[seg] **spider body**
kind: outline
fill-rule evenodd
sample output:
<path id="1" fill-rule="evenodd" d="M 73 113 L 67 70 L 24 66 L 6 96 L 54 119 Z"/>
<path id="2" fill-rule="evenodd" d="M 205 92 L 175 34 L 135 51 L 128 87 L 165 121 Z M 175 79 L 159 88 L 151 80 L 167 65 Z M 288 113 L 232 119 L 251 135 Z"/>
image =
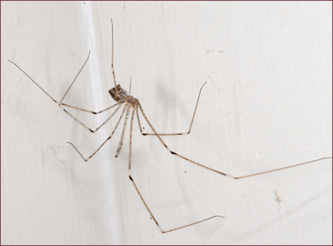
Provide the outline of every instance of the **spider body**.
<path id="1" fill-rule="evenodd" d="M 125 90 L 118 84 L 117 86 L 110 89 L 109 92 L 112 98 L 117 102 L 121 104 L 126 102 L 128 106 L 134 107 L 139 105 L 139 100 L 128 94 L 126 90 Z"/>

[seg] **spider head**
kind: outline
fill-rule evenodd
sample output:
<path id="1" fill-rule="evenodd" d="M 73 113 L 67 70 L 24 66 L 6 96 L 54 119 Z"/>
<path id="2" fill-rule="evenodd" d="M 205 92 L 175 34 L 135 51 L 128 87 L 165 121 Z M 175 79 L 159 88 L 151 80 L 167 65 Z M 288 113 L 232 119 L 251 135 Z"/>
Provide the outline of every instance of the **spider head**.
<path id="1" fill-rule="evenodd" d="M 114 100 L 118 102 L 122 102 L 126 101 L 126 100 L 128 96 L 127 91 L 125 90 L 118 84 L 117 86 L 110 89 L 109 92 L 111 96 Z"/>

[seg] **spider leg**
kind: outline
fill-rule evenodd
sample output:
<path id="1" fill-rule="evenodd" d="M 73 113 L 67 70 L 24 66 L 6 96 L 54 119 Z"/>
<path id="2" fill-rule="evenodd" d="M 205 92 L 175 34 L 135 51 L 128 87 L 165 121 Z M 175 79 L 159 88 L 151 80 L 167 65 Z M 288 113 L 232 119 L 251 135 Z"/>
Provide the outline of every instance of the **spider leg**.
<path id="1" fill-rule="evenodd" d="M 8 60 L 13 64 L 20 70 L 38 87 L 54 102 L 67 114 L 80 124 L 91 132 L 94 133 L 98 131 L 101 127 L 107 123 L 118 110 L 119 108 L 116 109 L 113 114 L 109 117 L 99 126 L 94 130 L 93 130 L 87 126 L 81 121 L 74 116 L 61 106 L 71 107 L 69 108 L 71 108 L 85 112 L 91 113 L 94 114 L 99 114 L 104 112 L 118 105 L 120 103 L 118 103 L 99 111 L 94 111 L 83 109 L 78 107 L 63 103 L 62 102 L 70 89 L 77 78 L 86 64 L 88 60 L 90 55 L 90 50 L 87 58 L 68 89 L 67 90 L 63 97 L 61 101 L 57 102 L 59 101 L 56 100 L 47 92 L 33 79 L 25 72 L 22 68 L 12 61 Z"/>
<path id="2" fill-rule="evenodd" d="M 126 109 L 128 109 L 128 107 L 129 106 L 125 105 L 122 112 L 120 117 L 117 123 L 112 132 L 96 150 L 87 158 L 84 157 L 81 153 L 75 146 L 75 145 L 70 142 L 66 142 L 71 145 L 72 145 L 77 152 L 85 162 L 86 162 L 92 158 L 105 144 L 107 142 L 111 139 L 119 124 L 123 116 Z"/>
<path id="3" fill-rule="evenodd" d="M 327 159 L 332 159 L 332 157 L 324 157 L 317 159 L 301 163 L 290 165 L 283 167 L 275 169 L 273 169 L 261 172 L 251 174 L 247 175 L 240 176 L 236 177 L 232 177 L 235 179 L 239 179 L 246 178 L 259 175 L 273 172 L 282 170 L 299 166 L 312 163 L 315 162 L 321 161 Z"/>
<path id="4" fill-rule="evenodd" d="M 129 97 L 131 94 L 131 87 L 132 81 L 132 77 L 130 77 L 130 81 L 129 92 Z"/>
<path id="5" fill-rule="evenodd" d="M 332 159 L 332 157 L 325 157 L 305 162 L 292 165 L 289 165 L 281 168 L 273 169 L 261 172 L 240 176 L 235 176 L 221 172 L 212 168 L 206 166 L 183 156 L 171 150 L 165 143 L 161 138 L 160 136 L 155 130 L 149 121 L 144 112 L 140 103 L 138 106 L 140 110 L 146 121 L 152 130 L 164 146 L 170 153 L 187 161 L 191 163 L 199 166 L 227 177 L 234 179 L 248 178 L 249 177 L 260 175 L 269 173 L 282 170 L 299 166 L 311 163 L 316 162 L 327 159 Z"/>
<path id="6" fill-rule="evenodd" d="M 118 103 L 110 107 L 109 108 L 113 107 L 117 105 L 119 105 L 118 106 L 112 114 L 100 125 L 94 130 L 89 127 L 86 125 L 81 121 L 65 109 L 60 105 L 59 107 L 67 114 L 71 117 L 77 122 L 85 128 L 89 130 L 91 133 L 95 133 L 96 132 L 110 120 L 117 112 L 121 106 L 122 105 Z M 87 112 L 87 110 L 84 111 Z M 64 105 L 67 106 L 69 105 Z"/>
<path id="7" fill-rule="evenodd" d="M 161 226 L 159 224 L 157 220 L 148 206 L 140 192 L 132 176 L 131 171 L 131 160 L 132 140 L 132 134 L 133 122 L 135 111 L 133 107 L 130 125 L 130 139 L 129 158 L 129 164 L 128 175 L 134 187 L 142 201 L 150 215 L 159 229 L 162 233 L 166 233 L 184 228 L 197 224 L 204 222 L 211 219 L 221 217 L 219 218 L 224 218 L 223 216 L 217 215 L 212 216 L 208 218 L 185 225 L 167 230 L 163 230 Z"/>
<path id="8" fill-rule="evenodd" d="M 36 82 L 20 67 L 15 63 L 13 61 L 7 60 L 14 65 L 20 70 L 38 87 L 53 101 L 56 103 L 59 103 L 48 93 Z"/>
<path id="9" fill-rule="evenodd" d="M 117 86 L 116 78 L 115 74 L 114 63 L 114 42 L 113 27 L 113 22 L 111 17 L 111 23 L 112 39 L 112 51 L 111 62 L 111 66 L 113 77 L 115 88 L 116 95 L 118 95 Z"/>
<path id="10" fill-rule="evenodd" d="M 90 52 L 89 50 L 88 56 L 84 63 L 75 77 L 73 81 L 58 104 L 59 107 L 66 113 L 70 116 L 76 121 L 91 132 L 94 133 L 96 132 L 109 121 L 118 110 L 121 107 L 119 107 L 114 111 L 112 115 L 107 118 L 103 123 L 94 130 L 88 127 L 82 122 L 66 110 L 61 106 L 63 105 L 69 107 L 86 112 L 89 112 L 95 114 L 100 113 L 112 108 L 112 107 L 117 105 L 118 104 L 112 105 L 112 106 L 98 112 L 91 111 L 80 108 L 66 104 L 64 104 L 62 103 L 65 97 L 71 88 L 88 61 L 90 56 Z"/>
<path id="11" fill-rule="evenodd" d="M 190 123 L 189 129 L 187 132 L 175 133 L 158 133 L 159 134 L 158 135 L 162 136 L 169 136 L 184 135 L 188 135 L 190 134 L 194 119 L 196 114 L 197 108 L 199 101 L 201 93 L 201 92 L 203 88 L 207 82 L 205 82 L 201 87 L 198 95 L 195 107 L 193 114 L 192 119 Z M 156 131 L 153 133 L 144 133 L 142 130 L 142 129 L 137 109 L 136 107 L 137 114 L 137 118 L 139 126 L 140 132 L 143 136 L 153 136 L 157 135 Z"/>
<path id="12" fill-rule="evenodd" d="M 128 118 L 130 110 L 133 107 L 128 107 L 127 110 L 125 119 L 123 128 L 121 136 L 118 147 L 116 152 L 115 157 L 118 157 L 119 154 L 122 146 L 123 144 L 124 135 L 125 131 Z M 134 112 L 134 107 L 133 110 Z"/>
<path id="13" fill-rule="evenodd" d="M 69 91 L 76 80 L 86 64 L 89 59 L 90 55 L 90 51 L 89 50 L 88 56 L 84 63 L 77 74 L 69 87 L 62 98 L 58 104 L 60 106 L 65 97 Z"/>
<path id="14" fill-rule="evenodd" d="M 109 110 L 110 109 L 118 105 L 120 104 L 118 103 L 117 103 L 106 108 L 102 110 L 98 111 L 94 111 L 88 110 L 74 106 L 68 104 L 62 103 L 60 104 L 63 106 L 69 107 L 71 108 L 85 112 L 93 114 L 99 114 Z"/>

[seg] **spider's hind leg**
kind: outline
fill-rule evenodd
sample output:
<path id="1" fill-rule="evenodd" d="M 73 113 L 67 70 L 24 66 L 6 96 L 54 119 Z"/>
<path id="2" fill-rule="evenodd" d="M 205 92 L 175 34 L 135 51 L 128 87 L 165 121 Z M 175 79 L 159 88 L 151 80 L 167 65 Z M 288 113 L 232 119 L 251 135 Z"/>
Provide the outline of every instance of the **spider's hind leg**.
<path id="1" fill-rule="evenodd" d="M 128 175 L 134 187 L 145 206 L 151 217 L 154 221 L 157 226 L 162 233 L 166 233 L 174 231 L 188 227 L 207 221 L 214 218 L 224 218 L 223 216 L 219 215 L 215 215 L 202 220 L 201 220 L 188 224 L 178 227 L 167 230 L 163 230 L 162 228 L 155 217 L 150 209 L 147 204 L 140 192 L 132 176 L 131 169 L 131 160 L 132 140 L 132 135 L 133 121 L 134 115 L 136 111 L 133 109 L 131 118 L 130 129 L 130 138 L 129 157 L 129 162 Z M 139 106 L 141 110 L 141 106 L 139 104 Z"/>
<path id="2" fill-rule="evenodd" d="M 201 87 L 198 95 L 195 107 L 192 118 L 190 124 L 189 129 L 187 132 L 171 133 L 155 133 L 157 132 L 150 133 L 146 133 L 142 131 L 141 123 L 140 120 L 138 112 L 137 107 L 136 108 L 137 118 L 139 126 L 140 132 L 143 136 L 156 136 L 156 134 L 160 135 L 161 136 L 176 136 L 185 135 L 189 135 L 191 132 L 192 127 L 196 113 L 199 101 L 201 93 L 201 92 L 203 88 L 207 83 L 206 81 Z"/>

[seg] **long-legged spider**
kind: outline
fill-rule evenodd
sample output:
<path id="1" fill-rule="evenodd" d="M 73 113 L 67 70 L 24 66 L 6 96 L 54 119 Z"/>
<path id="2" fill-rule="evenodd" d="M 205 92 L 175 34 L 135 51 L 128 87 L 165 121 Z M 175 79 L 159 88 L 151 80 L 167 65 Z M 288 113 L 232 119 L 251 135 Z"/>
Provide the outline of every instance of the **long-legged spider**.
<path id="1" fill-rule="evenodd" d="M 129 149 L 129 160 L 128 175 L 135 189 L 145 206 L 147 210 L 161 232 L 165 233 L 177 230 L 197 224 L 218 217 L 225 218 L 219 215 L 215 215 L 208 218 L 178 227 L 167 230 L 163 230 L 142 196 L 133 178 L 131 172 L 132 131 L 134 116 L 136 114 L 140 132 L 143 136 L 156 136 L 163 145 L 167 151 L 174 155 L 191 163 L 216 173 L 235 180 L 282 170 L 311 163 L 320 161 L 326 159 L 332 159 L 332 157 L 325 157 L 305 162 L 265 171 L 242 176 L 234 176 L 214 169 L 183 156 L 170 149 L 162 139 L 160 136 L 165 136 L 186 135 L 190 134 L 198 105 L 202 89 L 206 83 L 201 86 L 196 102 L 193 114 L 188 131 L 179 133 L 157 133 L 145 114 L 139 100 L 131 95 L 131 85 L 128 94 L 116 81 L 115 71 L 113 62 L 114 52 L 113 25 L 112 19 L 111 18 L 112 38 L 112 53 L 111 66 L 114 83 L 114 87 L 109 90 L 110 95 L 117 103 L 102 110 L 98 111 L 91 111 L 64 103 L 63 101 L 89 59 L 90 51 L 87 58 L 64 95 L 60 101 L 56 100 L 48 93 L 36 82 L 21 68 L 15 63 L 9 60 L 13 64 L 19 69 L 35 84 L 53 101 L 67 114 L 89 131 L 93 133 L 97 132 L 102 127 L 116 114 L 123 104 L 123 110 L 112 132 L 104 141 L 89 157 L 85 158 L 77 148 L 73 144 L 69 142 L 85 162 L 89 161 L 112 137 L 125 113 L 125 118 L 121 136 L 115 156 L 117 157 L 122 147 L 126 125 L 131 111 Z M 94 130 L 90 128 L 66 110 L 64 107 L 68 107 L 77 110 L 93 114 L 99 114 L 116 107 L 112 114 L 101 124 Z M 153 133 L 147 133 L 143 132 L 140 121 L 139 111 L 141 113 L 145 121 L 147 122 Z"/>

